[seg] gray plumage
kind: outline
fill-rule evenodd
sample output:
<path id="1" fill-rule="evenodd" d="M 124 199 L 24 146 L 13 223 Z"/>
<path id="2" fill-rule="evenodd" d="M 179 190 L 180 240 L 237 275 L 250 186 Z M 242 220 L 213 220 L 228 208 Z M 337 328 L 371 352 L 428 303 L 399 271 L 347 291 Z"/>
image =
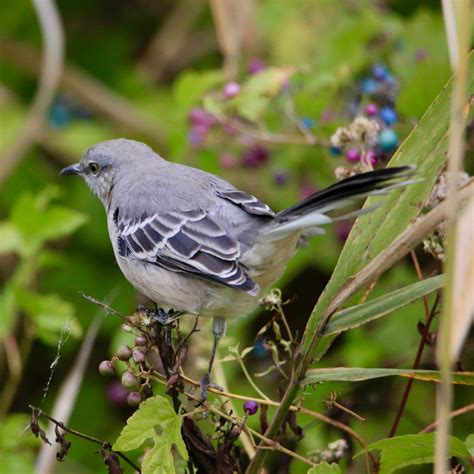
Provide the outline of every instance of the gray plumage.
<path id="1" fill-rule="evenodd" d="M 394 168 L 358 175 L 338 183 L 277 214 L 255 197 L 239 190 L 226 181 L 214 175 L 186 166 L 166 161 L 141 142 L 123 139 L 118 139 L 101 143 L 89 149 L 79 163 L 64 169 L 61 174 L 80 174 L 105 205 L 109 232 L 116 259 L 123 273 L 132 285 L 160 306 L 196 315 L 221 318 L 232 318 L 249 312 L 280 276 L 297 248 L 302 236 L 333 220 L 329 215 L 334 210 L 346 206 L 357 198 L 383 193 L 387 190 L 410 182 L 411 168 Z"/>

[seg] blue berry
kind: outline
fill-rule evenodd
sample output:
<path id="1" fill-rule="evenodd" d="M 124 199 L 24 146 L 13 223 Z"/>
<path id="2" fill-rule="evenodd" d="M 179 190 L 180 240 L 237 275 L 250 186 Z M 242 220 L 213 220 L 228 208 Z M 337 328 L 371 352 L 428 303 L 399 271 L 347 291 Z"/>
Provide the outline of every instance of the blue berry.
<path id="1" fill-rule="evenodd" d="M 280 170 L 274 172 L 273 177 L 275 184 L 279 186 L 283 186 L 287 184 L 289 178 L 288 174 L 284 171 Z"/>
<path id="2" fill-rule="evenodd" d="M 257 412 L 258 408 L 258 403 L 252 400 L 249 400 L 245 402 L 243 406 L 244 410 L 247 414 L 248 415 L 253 415 Z"/>
<path id="3" fill-rule="evenodd" d="M 380 133 L 379 138 L 379 143 L 381 150 L 385 152 L 389 152 L 395 150 L 398 144 L 398 138 L 396 134 L 392 129 L 386 128 Z"/>
<path id="4" fill-rule="evenodd" d="M 72 118 L 70 109 L 67 104 L 63 101 L 57 99 L 52 105 L 49 111 L 48 118 L 49 124 L 53 127 L 58 129 L 64 127 L 69 124 Z"/>
<path id="5" fill-rule="evenodd" d="M 313 128 L 315 125 L 315 120 L 309 117 L 302 117 L 301 119 L 301 123 L 304 127 L 309 128 Z"/>
<path id="6" fill-rule="evenodd" d="M 397 122 L 398 118 L 398 116 L 394 109 L 390 107 L 384 107 L 380 110 L 379 115 L 380 119 L 388 125 L 392 125 Z"/>
<path id="7" fill-rule="evenodd" d="M 371 78 L 367 78 L 362 81 L 361 85 L 361 89 L 363 93 L 368 94 L 373 94 L 378 90 L 378 86 L 377 82 L 373 79 Z"/>
<path id="8" fill-rule="evenodd" d="M 379 81 L 385 81 L 386 78 L 388 74 L 389 74 L 387 69 L 384 65 L 378 64 L 379 65 L 374 65 L 372 69 L 372 74 L 375 79 Z"/>
<path id="9" fill-rule="evenodd" d="M 329 149 L 331 154 L 335 156 L 338 156 L 342 154 L 343 149 L 335 146 L 331 146 Z"/>

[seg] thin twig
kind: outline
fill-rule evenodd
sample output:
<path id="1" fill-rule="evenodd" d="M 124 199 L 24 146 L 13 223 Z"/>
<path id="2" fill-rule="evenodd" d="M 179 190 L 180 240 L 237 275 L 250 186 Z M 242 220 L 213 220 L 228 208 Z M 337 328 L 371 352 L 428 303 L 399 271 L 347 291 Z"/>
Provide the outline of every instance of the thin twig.
<path id="1" fill-rule="evenodd" d="M 1 161 L 0 174 L 0 184 L 7 178 L 35 140 L 41 131 L 42 125 L 48 109 L 53 99 L 60 80 L 63 67 L 64 33 L 60 16 L 53 0 L 33 0 L 33 5 L 39 22 L 44 45 L 43 63 L 37 69 L 41 69 L 38 88 L 29 112 L 21 130 L 17 135 L 13 143 L 9 145 Z"/>
<path id="2" fill-rule="evenodd" d="M 473 403 L 453 411 L 449 414 L 449 418 L 451 419 L 458 416 L 469 412 L 474 411 L 474 403 Z M 439 424 L 439 420 L 437 420 L 432 423 L 424 428 L 424 429 L 419 432 L 421 433 L 427 433 L 435 430 Z"/>
<path id="3" fill-rule="evenodd" d="M 83 433 L 67 427 L 62 423 L 35 406 L 29 405 L 29 408 L 34 411 L 37 417 L 41 417 L 46 419 L 53 423 L 60 428 L 66 432 L 78 437 L 99 445 L 106 448 L 115 453 L 120 457 L 133 468 L 140 473 L 141 471 L 140 467 L 138 466 L 131 460 L 125 455 L 119 451 L 112 450 L 112 445 L 108 442 L 99 439 Z"/>
<path id="4" fill-rule="evenodd" d="M 260 390 L 258 386 L 255 383 L 247 370 L 247 369 L 240 355 L 237 358 L 237 359 L 246 378 L 249 383 L 252 387 L 263 399 L 268 400 L 270 399 L 265 395 L 265 393 L 264 392 Z"/>
<path id="5" fill-rule="evenodd" d="M 92 296 L 90 296 L 81 291 L 78 292 L 87 300 L 103 308 L 106 313 L 107 314 L 111 314 L 116 315 L 120 317 L 125 320 L 127 319 L 125 316 L 105 303 L 99 300 Z"/>
<path id="6" fill-rule="evenodd" d="M 425 322 L 415 359 L 413 366 L 414 370 L 418 369 L 426 342 L 429 334 L 430 327 L 436 313 L 440 298 L 440 293 L 438 290 L 435 301 L 426 321 Z M 415 379 L 414 378 L 410 378 L 407 383 L 403 394 L 394 420 L 389 433 L 388 438 L 393 437 L 395 434 L 402 416 L 413 384 Z"/>

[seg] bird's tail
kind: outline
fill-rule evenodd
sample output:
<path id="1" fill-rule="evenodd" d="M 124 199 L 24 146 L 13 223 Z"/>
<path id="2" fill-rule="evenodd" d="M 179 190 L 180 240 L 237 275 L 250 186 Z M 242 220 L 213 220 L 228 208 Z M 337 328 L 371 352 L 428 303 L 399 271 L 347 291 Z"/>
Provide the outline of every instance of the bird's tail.
<path id="1" fill-rule="evenodd" d="M 421 181 L 415 175 L 415 167 L 410 166 L 396 167 L 359 174 L 345 179 L 309 196 L 300 202 L 282 211 L 275 216 L 275 223 L 264 235 L 265 240 L 273 240 L 278 239 L 298 230 L 303 231 L 315 229 L 320 225 L 330 223 L 338 220 L 347 219 L 370 212 L 380 205 L 377 204 L 361 210 L 354 211 L 333 217 L 330 215 L 333 211 L 351 206 L 356 201 L 369 196 L 386 194 L 392 189 Z"/>

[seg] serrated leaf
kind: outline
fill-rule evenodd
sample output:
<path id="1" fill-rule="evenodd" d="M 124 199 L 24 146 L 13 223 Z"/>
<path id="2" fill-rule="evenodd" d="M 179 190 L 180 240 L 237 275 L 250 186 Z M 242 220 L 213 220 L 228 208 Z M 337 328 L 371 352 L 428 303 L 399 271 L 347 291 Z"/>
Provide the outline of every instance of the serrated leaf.
<path id="1" fill-rule="evenodd" d="M 315 466 L 314 466 L 307 471 L 307 474 L 339 474 L 342 472 L 338 464 L 334 463 L 330 464 L 326 462 L 321 462 L 323 463 L 319 463 Z"/>
<path id="2" fill-rule="evenodd" d="M 153 440 L 154 446 L 145 456 L 142 467 L 144 474 L 149 474 L 161 472 L 174 474 L 175 470 L 172 460 L 172 449 L 174 444 L 182 457 L 187 460 L 188 456 L 186 448 L 181 435 L 182 416 L 175 413 L 169 401 L 161 396 L 156 396 L 143 401 L 138 409 L 128 420 L 113 447 L 116 451 L 129 451 L 139 447 L 149 439 Z M 157 428 L 161 429 L 161 434 L 157 434 Z"/>
<path id="3" fill-rule="evenodd" d="M 400 436 L 381 440 L 368 446 L 368 450 L 381 450 L 381 457 L 380 474 L 389 474 L 407 466 L 419 464 L 432 463 L 434 458 L 434 451 L 435 433 L 426 433 L 422 434 Z M 468 450 L 463 442 L 455 437 L 451 436 L 449 446 L 449 455 L 460 458 L 469 459 L 470 455 Z"/>
<path id="4" fill-rule="evenodd" d="M 71 334 L 73 337 L 78 338 L 82 335 L 82 329 L 78 321 L 74 316 L 75 311 L 72 304 L 53 294 L 41 294 L 30 292 L 20 289 L 15 289 L 17 305 L 29 315 L 36 326 L 38 337 L 48 344 L 55 345 L 60 334 L 65 333 Z"/>
<path id="5" fill-rule="evenodd" d="M 445 280 L 444 275 L 440 275 L 413 284 L 364 303 L 336 312 L 331 318 L 325 328 L 324 335 L 329 335 L 334 334 L 360 326 L 368 322 L 389 314 L 398 309 L 442 287 Z"/>
<path id="6" fill-rule="evenodd" d="M 320 382 L 329 381 L 348 381 L 352 382 L 361 381 L 390 376 L 399 376 L 407 378 L 411 378 L 422 381 L 436 382 L 440 382 L 441 376 L 439 371 L 385 368 L 354 368 L 338 367 L 334 368 L 309 369 L 306 376 L 301 383 L 304 385 Z M 453 372 L 451 381 L 455 384 L 470 385 L 474 385 L 474 372 Z"/>
<path id="7" fill-rule="evenodd" d="M 418 125 L 400 146 L 388 166 L 417 165 L 417 176 L 423 177 L 423 181 L 393 191 L 383 199 L 381 206 L 373 212 L 359 217 L 354 225 L 341 253 L 330 280 L 315 306 L 305 329 L 301 351 L 307 354 L 307 359 L 320 359 L 325 353 L 337 334 L 319 337 L 318 326 L 332 300 L 347 281 L 389 246 L 418 216 L 446 160 L 451 88 L 451 81 L 440 93 L 423 116 Z M 469 94 L 474 93 L 474 55 L 470 53 L 469 64 L 470 71 L 468 89 Z M 366 200 L 364 209 L 380 201 L 376 196 Z M 352 304 L 357 300 L 358 295 L 353 295 Z"/>

